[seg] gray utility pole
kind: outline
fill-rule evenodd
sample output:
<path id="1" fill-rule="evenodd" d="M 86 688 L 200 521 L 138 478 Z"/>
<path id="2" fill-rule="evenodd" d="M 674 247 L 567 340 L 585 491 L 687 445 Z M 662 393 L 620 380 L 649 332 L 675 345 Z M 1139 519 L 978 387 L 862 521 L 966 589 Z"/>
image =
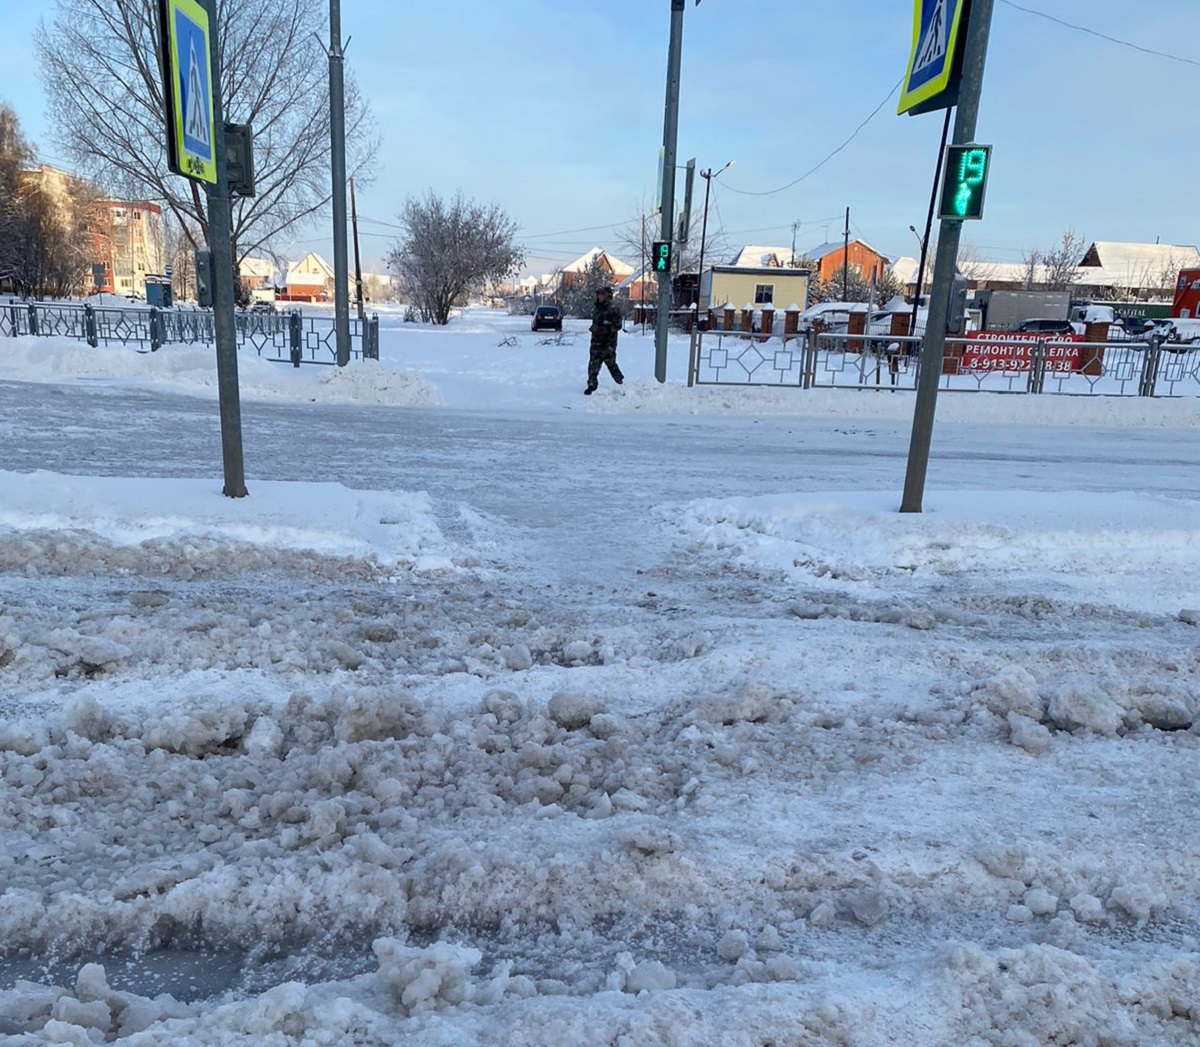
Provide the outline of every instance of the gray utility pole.
<path id="1" fill-rule="evenodd" d="M 902 501 L 900 512 L 921 513 L 935 414 L 938 385 L 941 375 L 952 285 L 956 272 L 962 229 L 962 220 L 942 219 L 940 228 L 926 329 L 921 351 L 916 404 Z M 974 140 L 995 0 L 973 0 L 967 32 L 953 144 L 967 144 Z"/>
<path id="2" fill-rule="evenodd" d="M 675 170 L 677 150 L 683 20 L 686 0 L 671 0 L 671 23 L 666 92 L 663 146 L 664 145 L 661 228 L 661 239 L 666 242 L 674 241 Z M 672 300 L 672 275 L 669 270 L 658 274 L 658 302 L 656 320 L 656 334 L 655 377 L 661 384 L 666 381 L 669 316 Z"/>
<path id="3" fill-rule="evenodd" d="M 699 277 L 697 287 L 696 307 L 698 312 L 703 279 L 705 247 L 706 243 L 710 193 L 712 180 L 717 177 L 734 164 L 732 159 L 714 173 L 711 168 L 700 172 L 706 183 L 704 210 L 702 220 L 702 228 L 699 258 Z M 710 300 L 708 304 L 710 309 L 713 305 L 710 286 Z"/>
<path id="4" fill-rule="evenodd" d="M 329 64 L 330 82 L 333 237 L 335 281 L 335 333 L 337 366 L 344 368 L 350 361 L 349 291 L 347 237 L 344 81 L 344 67 L 340 23 L 340 0 L 330 0 L 330 35 Z"/>
<path id="5" fill-rule="evenodd" d="M 209 242 L 214 262 L 214 318 L 224 479 L 223 494 L 234 498 L 246 497 L 248 493 L 245 484 L 235 321 L 234 263 L 231 228 L 231 205 L 225 144 L 220 53 L 214 35 L 211 51 L 213 109 L 212 141 L 216 170 L 216 184 L 208 189 Z M 212 26 L 218 26 L 217 0 L 208 0 Z"/>
<path id="6" fill-rule="evenodd" d="M 843 293 L 843 301 L 848 301 L 849 251 L 848 253 L 850 230 L 850 208 L 847 207 L 845 216 L 844 239 Z"/>
<path id="7" fill-rule="evenodd" d="M 352 224 L 354 247 L 355 275 L 357 313 L 360 323 L 365 322 L 364 300 L 356 206 L 355 197 L 354 181 L 351 177 L 350 182 L 351 219 Z"/>

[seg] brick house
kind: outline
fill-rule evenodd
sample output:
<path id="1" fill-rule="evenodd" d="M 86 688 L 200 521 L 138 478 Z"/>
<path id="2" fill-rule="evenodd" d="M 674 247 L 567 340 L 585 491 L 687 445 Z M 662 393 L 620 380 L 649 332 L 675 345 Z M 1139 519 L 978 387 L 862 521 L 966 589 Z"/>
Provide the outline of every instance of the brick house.
<path id="1" fill-rule="evenodd" d="M 847 264 L 851 272 L 857 271 L 864 281 L 882 278 L 889 268 L 889 259 L 862 240 L 857 239 L 849 241 L 848 250 L 844 241 L 821 244 L 803 253 L 802 257 L 816 264 L 819 277 L 823 281 L 834 279 Z"/>
<path id="2" fill-rule="evenodd" d="M 616 258 L 597 246 L 561 269 L 557 275 L 556 291 L 569 286 L 595 264 L 608 273 L 612 284 L 616 285 L 635 273 L 634 267 Z"/>
<path id="3" fill-rule="evenodd" d="M 314 252 L 310 252 L 298 262 L 289 265 L 286 276 L 286 293 L 279 297 L 291 301 L 323 302 L 332 300 L 334 294 L 335 276 L 333 268 L 319 255 Z"/>

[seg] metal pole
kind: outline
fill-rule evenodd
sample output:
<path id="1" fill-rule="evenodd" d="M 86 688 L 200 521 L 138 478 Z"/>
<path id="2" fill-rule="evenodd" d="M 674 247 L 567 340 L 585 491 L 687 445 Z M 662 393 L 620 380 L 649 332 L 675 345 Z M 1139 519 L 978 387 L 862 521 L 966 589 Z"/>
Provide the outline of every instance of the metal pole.
<path id="1" fill-rule="evenodd" d="M 947 107 L 944 122 L 926 222 L 924 236 L 921 243 L 917 285 L 910 328 L 910 336 L 915 336 L 920 298 L 927 258 L 928 246 L 932 228 L 948 138 L 952 113 L 951 108 Z"/>
<path id="2" fill-rule="evenodd" d="M 646 259 L 646 217 L 642 214 L 641 223 L 641 272 L 639 280 L 639 303 L 641 315 L 641 333 L 643 337 L 645 333 L 646 303 L 646 279 L 648 267 Z"/>
<path id="3" fill-rule="evenodd" d="M 919 248 L 918 257 L 918 269 L 916 277 L 909 333 L 910 337 L 915 336 L 922 289 L 924 281 L 924 271 L 926 262 L 927 248 L 928 241 L 919 234 L 914 226 L 910 225 L 910 229 L 917 239 Z"/>
<path id="4" fill-rule="evenodd" d="M 936 406 L 937 390 L 942 368 L 950 295 L 956 268 L 962 229 L 962 221 L 942 219 L 926 329 L 921 351 L 916 405 L 902 501 L 900 512 L 921 513 Z M 954 131 L 954 144 L 966 144 L 974 139 L 995 0 L 973 0 L 967 32 L 959 99 Z"/>
<path id="5" fill-rule="evenodd" d="M 706 181 L 704 209 L 702 220 L 702 232 L 699 259 L 699 272 L 697 286 L 697 294 L 696 303 L 698 312 L 702 287 L 704 269 L 703 268 L 707 230 L 707 224 L 711 184 L 713 174 L 711 168 L 701 172 L 701 176 Z M 711 286 L 710 288 L 710 309 L 711 305 Z"/>
<path id="6" fill-rule="evenodd" d="M 710 167 L 707 171 L 702 171 L 701 175 L 706 181 L 704 212 L 702 220 L 702 232 L 699 262 L 699 278 L 697 286 L 697 298 L 696 302 L 698 311 L 700 296 L 700 288 L 703 277 L 703 266 L 706 243 L 708 212 L 709 214 L 709 203 L 712 180 L 730 168 L 736 161 L 730 160 L 714 173 Z M 710 310 L 712 305 L 711 296 L 712 289 L 710 285 Z"/>
<path id="7" fill-rule="evenodd" d="M 214 304 L 213 309 L 224 478 L 223 495 L 235 498 L 247 497 L 244 474 L 235 319 L 235 304 L 230 200 L 224 132 L 218 0 L 208 0 L 211 23 L 214 28 L 211 56 L 212 71 L 213 121 L 212 135 L 217 181 L 208 191 L 209 244 L 214 258 Z"/>
<path id="8" fill-rule="evenodd" d="M 349 301 L 347 243 L 344 76 L 340 23 L 340 0 L 330 0 L 330 48 L 329 52 L 333 229 L 336 362 L 339 367 L 347 366 L 350 358 Z"/>
<path id="9" fill-rule="evenodd" d="M 666 92 L 663 142 L 664 146 L 661 239 L 667 242 L 673 241 L 675 181 L 683 24 L 685 0 L 671 0 L 671 23 Z M 656 323 L 655 377 L 661 384 L 667 380 L 667 344 L 669 328 L 669 314 L 672 296 L 672 274 L 668 271 L 658 274 L 658 301 Z"/>
<path id="10" fill-rule="evenodd" d="M 361 269 L 359 242 L 355 196 L 354 181 L 352 177 L 349 181 L 350 189 L 351 213 L 354 249 L 356 296 L 358 318 L 361 324 L 365 321 L 363 290 L 363 283 Z"/>
<path id="11" fill-rule="evenodd" d="M 850 228 L 850 208 L 847 206 L 846 211 L 844 235 L 843 300 L 845 302 L 849 301 L 848 294 L 848 285 L 849 257 L 848 252 Z"/>

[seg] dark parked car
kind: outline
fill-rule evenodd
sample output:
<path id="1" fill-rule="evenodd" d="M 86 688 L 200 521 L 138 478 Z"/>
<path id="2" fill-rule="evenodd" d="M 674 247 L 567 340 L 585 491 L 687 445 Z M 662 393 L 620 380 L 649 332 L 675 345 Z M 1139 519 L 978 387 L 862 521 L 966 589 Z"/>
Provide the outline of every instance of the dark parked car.
<path id="1" fill-rule="evenodd" d="M 562 331 L 563 327 L 563 315 L 561 309 L 556 306 L 538 306 L 532 316 L 531 330 L 536 332 L 544 329 Z"/>
<path id="2" fill-rule="evenodd" d="M 1200 339 L 1200 322 L 1194 318 L 1170 318 L 1143 321 L 1144 327 L 1138 338 L 1139 342 L 1149 342 L 1151 338 L 1157 337 L 1162 343 L 1165 350 L 1169 352 L 1188 352 Z"/>
<path id="3" fill-rule="evenodd" d="M 1057 334 L 1064 334 L 1068 335 L 1074 333 L 1074 328 L 1069 320 L 1064 319 L 1037 318 L 1023 320 L 1018 327 L 1019 332 L 1024 332 L 1050 335 Z"/>

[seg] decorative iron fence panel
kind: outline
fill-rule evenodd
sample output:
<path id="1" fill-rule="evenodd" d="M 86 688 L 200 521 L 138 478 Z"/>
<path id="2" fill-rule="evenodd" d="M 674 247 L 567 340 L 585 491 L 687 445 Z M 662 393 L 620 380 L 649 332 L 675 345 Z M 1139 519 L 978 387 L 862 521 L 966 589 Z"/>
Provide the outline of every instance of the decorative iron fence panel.
<path id="1" fill-rule="evenodd" d="M 212 312 L 198 309 L 120 308 L 61 302 L 11 302 L 0 307 L 0 336 L 54 336 L 84 340 L 93 346 L 116 344 L 152 351 L 173 344 L 213 343 L 216 335 Z M 286 313 L 262 312 L 239 312 L 234 315 L 237 346 L 270 361 L 290 363 L 336 364 L 335 320 L 331 317 L 305 316 L 298 310 Z M 379 317 L 362 320 L 350 317 L 351 359 L 379 359 Z"/>
<path id="2" fill-rule="evenodd" d="M 1022 339 L 997 335 L 993 341 L 977 337 L 947 338 L 940 389 L 950 392 L 987 392 L 1098 396 L 1200 396 L 1200 345 L 1115 340 L 1104 343 Z M 706 385 L 912 391 L 918 383 L 920 338 L 873 334 L 769 335 L 744 332 L 697 332 L 693 337 L 689 360 L 689 385 Z"/>

